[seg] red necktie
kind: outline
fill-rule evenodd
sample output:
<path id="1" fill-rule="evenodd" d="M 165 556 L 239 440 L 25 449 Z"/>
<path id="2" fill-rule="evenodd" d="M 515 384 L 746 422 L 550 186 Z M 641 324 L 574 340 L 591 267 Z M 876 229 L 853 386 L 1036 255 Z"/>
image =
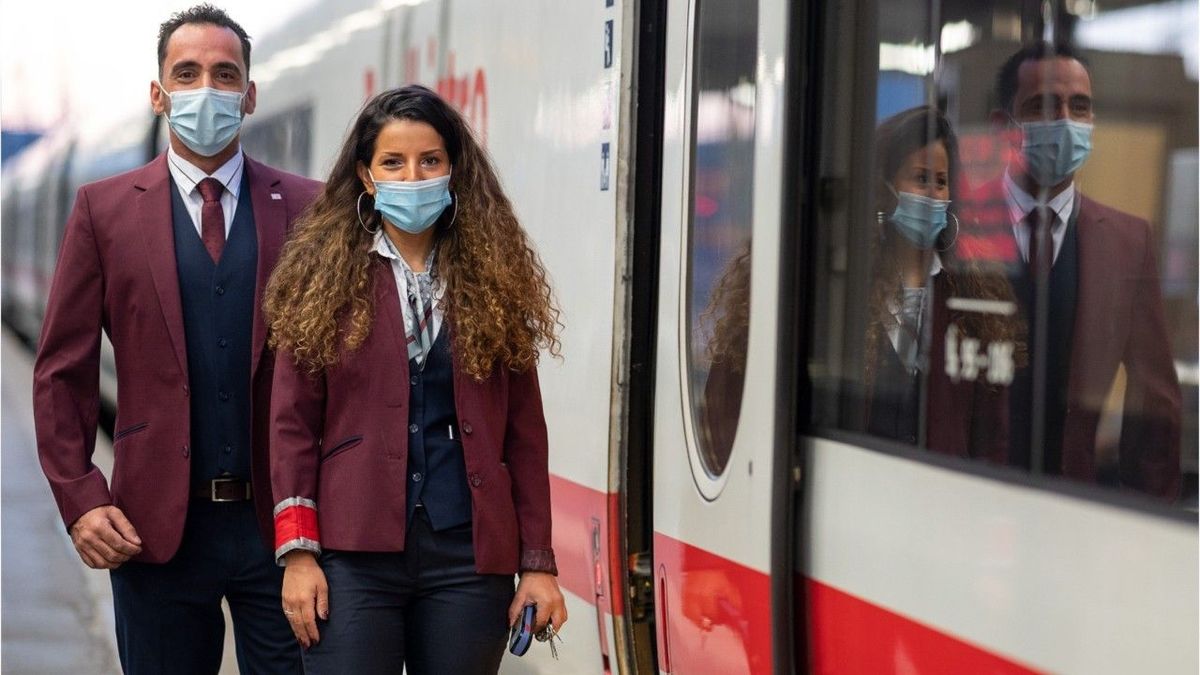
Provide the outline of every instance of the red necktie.
<path id="1" fill-rule="evenodd" d="M 205 247 L 215 264 L 219 261 L 225 242 L 225 220 L 220 200 L 225 188 L 217 179 L 210 177 L 202 180 L 197 184 L 197 188 L 202 195 L 203 201 L 201 212 L 201 237 Z"/>
<path id="2" fill-rule="evenodd" d="M 1028 265 L 1031 278 L 1036 279 L 1039 269 L 1049 270 L 1052 265 L 1052 260 L 1043 258 L 1051 258 L 1053 251 L 1053 245 L 1050 230 L 1056 219 L 1052 211 L 1044 207 L 1039 207 L 1030 211 L 1024 221 L 1029 233 L 1029 248 Z"/>

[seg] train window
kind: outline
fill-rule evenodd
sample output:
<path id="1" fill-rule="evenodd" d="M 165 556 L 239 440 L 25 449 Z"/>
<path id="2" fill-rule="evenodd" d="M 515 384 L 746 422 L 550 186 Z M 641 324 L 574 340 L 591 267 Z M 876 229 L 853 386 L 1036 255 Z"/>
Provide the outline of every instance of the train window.
<path id="1" fill-rule="evenodd" d="M 312 107 L 307 104 L 260 119 L 251 116 L 240 136 L 246 152 L 257 159 L 274 167 L 301 175 L 311 175 Z"/>
<path id="2" fill-rule="evenodd" d="M 814 384 L 812 419 L 816 427 L 846 430 L 934 451 L 1196 507 L 1197 439 L 1197 76 L 1196 3 L 1123 1 L 1110 9 L 1090 0 L 1056 2 L 883 0 L 829 10 L 830 34 L 839 36 L 826 52 L 824 134 L 820 141 L 811 371 Z M 864 43 L 878 48 L 864 59 Z"/>
<path id="3" fill-rule="evenodd" d="M 687 385 L 695 433 L 695 450 L 699 460 L 698 482 L 720 476 L 727 465 L 740 412 L 745 366 L 748 324 L 752 201 L 754 183 L 753 152 L 755 133 L 755 59 L 757 51 L 757 4 L 731 0 L 701 0 L 697 3 L 692 120 L 693 145 L 686 284 L 686 331 Z"/>

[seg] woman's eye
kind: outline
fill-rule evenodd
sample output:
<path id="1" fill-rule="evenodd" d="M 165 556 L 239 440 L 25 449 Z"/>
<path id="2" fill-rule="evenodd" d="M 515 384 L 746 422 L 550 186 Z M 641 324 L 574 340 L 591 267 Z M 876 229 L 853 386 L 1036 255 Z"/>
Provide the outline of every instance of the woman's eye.
<path id="1" fill-rule="evenodd" d="M 439 159 L 435 157 L 426 157 L 423 163 L 427 166 L 431 166 L 429 167 L 435 166 L 439 164 Z"/>

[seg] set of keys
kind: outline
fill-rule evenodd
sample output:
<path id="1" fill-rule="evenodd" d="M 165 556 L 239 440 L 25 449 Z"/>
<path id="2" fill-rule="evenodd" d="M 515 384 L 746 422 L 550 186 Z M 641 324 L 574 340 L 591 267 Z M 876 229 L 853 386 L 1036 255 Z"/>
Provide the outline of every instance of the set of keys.
<path id="1" fill-rule="evenodd" d="M 554 627 L 552 622 L 548 622 L 546 626 L 535 634 L 535 639 L 541 642 L 547 642 L 550 648 L 551 654 L 553 659 L 558 660 L 557 649 L 554 642 L 556 639 L 561 643 L 562 639 L 558 634 Z"/>

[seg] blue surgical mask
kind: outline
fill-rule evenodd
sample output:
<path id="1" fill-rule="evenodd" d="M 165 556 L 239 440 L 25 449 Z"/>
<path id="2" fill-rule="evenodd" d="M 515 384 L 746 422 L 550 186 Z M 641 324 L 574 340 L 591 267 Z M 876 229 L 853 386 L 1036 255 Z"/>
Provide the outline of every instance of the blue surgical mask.
<path id="1" fill-rule="evenodd" d="M 451 175 L 447 175 L 427 180 L 406 182 L 402 181 L 378 181 L 371 177 L 376 189 L 374 199 L 375 207 L 387 221 L 403 231 L 413 234 L 419 234 L 429 229 L 452 202 L 448 187 Z"/>
<path id="2" fill-rule="evenodd" d="M 168 118 L 169 125 L 179 139 L 191 150 L 204 157 L 214 156 L 224 149 L 237 135 L 241 127 L 243 116 L 241 108 L 244 92 L 232 92 L 205 87 L 167 93 L 171 102 Z"/>
<path id="3" fill-rule="evenodd" d="M 1093 125 L 1066 119 L 1061 120 L 1026 122 L 1021 124 L 1023 135 L 1023 149 L 1028 173 L 1039 186 L 1052 187 L 1065 181 L 1079 169 L 1087 159 L 1092 148 L 1091 140 Z"/>
<path id="4" fill-rule="evenodd" d="M 898 202 L 890 220 L 896 230 L 917 248 L 928 249 L 933 247 L 938 237 L 947 224 L 947 213 L 950 200 L 941 200 L 906 192 L 897 192 L 893 189 Z"/>

